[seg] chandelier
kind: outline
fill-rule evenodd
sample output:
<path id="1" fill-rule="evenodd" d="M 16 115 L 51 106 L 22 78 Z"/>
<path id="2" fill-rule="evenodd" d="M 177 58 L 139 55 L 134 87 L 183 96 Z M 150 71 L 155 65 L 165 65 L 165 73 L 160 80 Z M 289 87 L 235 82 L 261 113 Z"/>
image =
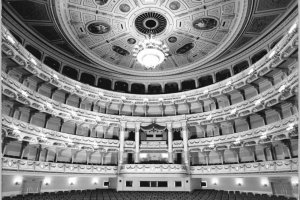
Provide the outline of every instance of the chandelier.
<path id="1" fill-rule="evenodd" d="M 152 35 L 150 35 L 149 38 L 143 41 L 139 42 L 133 49 L 133 55 L 141 65 L 145 66 L 148 69 L 153 68 L 153 69 L 164 61 L 169 54 L 169 48 L 162 42 L 158 40 L 154 39 Z"/>

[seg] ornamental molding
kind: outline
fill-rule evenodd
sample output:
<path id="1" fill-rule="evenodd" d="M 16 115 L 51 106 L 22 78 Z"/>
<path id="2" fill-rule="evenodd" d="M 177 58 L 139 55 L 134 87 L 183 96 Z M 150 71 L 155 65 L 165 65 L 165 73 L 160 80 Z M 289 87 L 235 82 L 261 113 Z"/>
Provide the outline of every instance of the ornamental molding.
<path id="1" fill-rule="evenodd" d="M 157 101 L 157 99 L 162 98 L 165 102 L 165 100 L 169 100 L 173 101 L 180 98 L 183 94 L 188 97 L 198 95 L 203 95 L 205 91 L 209 91 L 209 95 L 211 91 L 215 92 L 219 91 L 220 96 L 223 93 L 220 91 L 225 90 L 228 79 L 203 88 L 196 89 L 188 92 L 182 92 L 174 94 L 154 95 L 138 95 L 121 93 L 108 91 L 86 85 L 68 78 L 50 69 L 45 65 L 36 60 L 34 65 L 31 61 L 32 56 L 26 49 L 17 43 L 12 45 L 6 38 L 9 33 L 6 28 L 2 25 L 3 30 L 2 37 L 3 41 L 2 46 L 2 50 L 6 55 L 12 57 L 10 58 L 14 60 L 21 65 L 24 65 L 25 69 L 34 74 L 40 74 L 40 76 L 47 80 L 50 80 L 50 83 L 59 88 L 66 91 L 74 93 L 84 99 L 88 99 L 91 101 L 95 101 L 103 99 L 105 103 L 107 101 L 111 101 L 114 99 L 119 102 L 124 102 L 121 97 L 125 97 L 127 102 L 136 103 L 143 100 L 145 98 L 149 99 L 149 101 Z M 250 77 L 248 74 L 250 70 L 257 71 L 265 67 L 266 61 L 271 53 L 269 53 L 259 61 L 241 73 L 233 76 L 229 79 L 232 81 L 232 87 L 240 81 L 246 80 Z M 287 45 L 292 47 L 292 49 L 297 49 L 297 45 L 295 46 L 296 42 L 289 42 L 292 40 L 297 40 L 297 35 L 295 31 L 289 35 L 285 35 L 281 41 L 272 49 L 275 50 L 279 53 L 284 53 L 285 57 L 290 54 L 282 51 Z M 76 90 L 75 86 L 79 86 L 80 90 Z M 57 79 L 53 78 L 54 74 Z"/>
<path id="2" fill-rule="evenodd" d="M 32 171 L 36 173 L 42 173 L 49 172 L 53 173 L 74 174 L 97 174 L 116 175 L 117 173 L 117 166 L 103 166 L 89 165 L 69 164 L 55 163 L 51 162 L 33 161 L 28 160 L 16 159 L 4 157 L 3 159 L 2 157 L 2 170 L 17 171 Z"/>
<path id="3" fill-rule="evenodd" d="M 98 113 L 78 108 L 57 102 L 51 99 L 31 90 L 15 80 L 3 72 L 2 73 L 2 93 L 7 96 L 25 105 L 29 106 L 42 112 L 45 112 L 61 118 L 65 121 L 72 121 L 82 126 L 92 127 L 101 126 L 122 127 L 120 121 L 129 122 L 137 122 L 152 123 L 154 117 L 137 117 L 113 115 Z M 165 123 L 184 120 L 188 120 L 188 124 L 191 126 L 200 125 L 205 125 L 222 122 L 235 119 L 246 116 L 272 106 L 296 94 L 298 86 L 298 71 L 296 68 L 288 77 L 262 93 L 248 100 L 224 108 L 202 113 L 164 117 L 155 117 L 156 122 Z M 279 91 L 283 84 L 286 88 L 282 91 Z M 263 104 L 256 105 L 258 100 Z M 236 110 L 236 112 L 232 114 L 232 110 Z"/>

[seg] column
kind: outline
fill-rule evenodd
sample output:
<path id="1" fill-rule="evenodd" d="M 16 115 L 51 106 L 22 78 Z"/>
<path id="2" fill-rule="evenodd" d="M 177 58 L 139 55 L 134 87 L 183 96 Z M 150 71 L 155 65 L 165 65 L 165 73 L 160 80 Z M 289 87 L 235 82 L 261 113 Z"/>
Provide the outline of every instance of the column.
<path id="1" fill-rule="evenodd" d="M 189 160 L 188 160 L 189 158 L 188 153 L 189 155 L 188 148 L 188 138 L 187 125 L 186 121 L 182 121 L 184 122 L 181 122 L 182 126 L 182 134 L 183 138 L 184 154 L 184 162 L 187 167 L 189 164 Z"/>
<path id="2" fill-rule="evenodd" d="M 49 150 L 48 148 L 45 148 L 45 152 L 46 150 L 45 155 L 45 160 L 43 161 L 48 162 L 48 158 Z"/>
<path id="3" fill-rule="evenodd" d="M 293 157 L 292 154 L 291 141 L 287 139 L 288 140 L 281 140 L 281 144 L 282 142 L 284 148 L 284 145 L 287 149 L 287 152 L 290 159 Z"/>
<path id="4" fill-rule="evenodd" d="M 79 151 L 75 149 L 71 149 L 71 163 L 73 163 L 75 159 L 76 155 L 78 152 Z"/>
<path id="5" fill-rule="evenodd" d="M 199 77 L 198 76 L 195 80 L 194 78 L 195 82 L 196 89 L 199 88 L 199 80 L 198 82 Z"/>
<path id="6" fill-rule="evenodd" d="M 139 159 L 140 143 L 140 132 L 139 134 L 140 128 L 140 123 L 138 122 L 136 123 L 135 124 L 135 163 L 139 163 Z"/>
<path id="7" fill-rule="evenodd" d="M 123 164 L 123 160 L 124 146 L 125 132 L 126 126 L 126 122 L 124 121 L 122 121 L 120 125 L 121 125 L 119 140 L 120 145 L 119 154 L 119 160 L 118 165 L 120 170 L 121 165 Z"/>
<path id="8" fill-rule="evenodd" d="M 217 151 L 222 165 L 223 163 L 224 165 L 224 150 L 221 150 Z"/>
<path id="9" fill-rule="evenodd" d="M 168 134 L 168 161 L 170 164 L 174 163 L 173 156 L 173 147 L 172 149 L 173 139 L 172 124 L 173 123 L 169 123 L 167 124 Z"/>
<path id="10" fill-rule="evenodd" d="M 36 154 L 35 161 L 39 161 L 40 159 L 40 157 L 42 149 L 41 145 L 40 144 L 37 148 Z"/>
<path id="11" fill-rule="evenodd" d="M 28 146 L 29 142 L 25 141 L 22 141 L 20 153 L 20 159 L 22 159 L 24 155 L 26 147 Z"/>
<path id="12" fill-rule="evenodd" d="M 86 164 L 89 165 L 91 156 L 92 155 L 92 151 L 86 151 Z"/>

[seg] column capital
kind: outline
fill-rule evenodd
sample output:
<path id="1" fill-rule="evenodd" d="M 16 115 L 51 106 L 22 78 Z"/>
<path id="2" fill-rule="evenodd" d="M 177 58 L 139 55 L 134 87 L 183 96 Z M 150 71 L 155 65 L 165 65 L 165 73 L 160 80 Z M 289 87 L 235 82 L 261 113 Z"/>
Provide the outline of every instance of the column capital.
<path id="1" fill-rule="evenodd" d="M 167 128 L 169 132 L 172 128 L 172 122 L 168 122 L 167 124 Z"/>
<path id="2" fill-rule="evenodd" d="M 123 127 L 125 130 L 127 123 L 127 121 L 120 121 L 120 125 L 122 129 Z"/>
<path id="3" fill-rule="evenodd" d="M 135 122 L 135 127 L 136 131 L 140 129 L 141 123 L 142 122 Z"/>
<path id="4" fill-rule="evenodd" d="M 180 122 L 182 127 L 187 127 L 187 120 L 181 120 Z"/>

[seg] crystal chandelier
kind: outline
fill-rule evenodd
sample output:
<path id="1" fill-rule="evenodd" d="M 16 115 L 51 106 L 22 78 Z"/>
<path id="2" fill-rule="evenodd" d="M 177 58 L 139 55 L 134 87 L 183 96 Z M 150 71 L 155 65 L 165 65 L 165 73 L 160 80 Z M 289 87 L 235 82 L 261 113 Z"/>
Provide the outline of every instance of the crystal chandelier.
<path id="1" fill-rule="evenodd" d="M 158 40 L 154 39 L 152 35 L 150 35 L 149 38 L 141 42 L 139 42 L 139 44 L 134 46 L 133 52 L 133 56 L 136 57 L 137 61 L 148 69 L 153 68 L 153 69 L 164 61 L 169 54 L 169 48 L 162 42 Z"/>

